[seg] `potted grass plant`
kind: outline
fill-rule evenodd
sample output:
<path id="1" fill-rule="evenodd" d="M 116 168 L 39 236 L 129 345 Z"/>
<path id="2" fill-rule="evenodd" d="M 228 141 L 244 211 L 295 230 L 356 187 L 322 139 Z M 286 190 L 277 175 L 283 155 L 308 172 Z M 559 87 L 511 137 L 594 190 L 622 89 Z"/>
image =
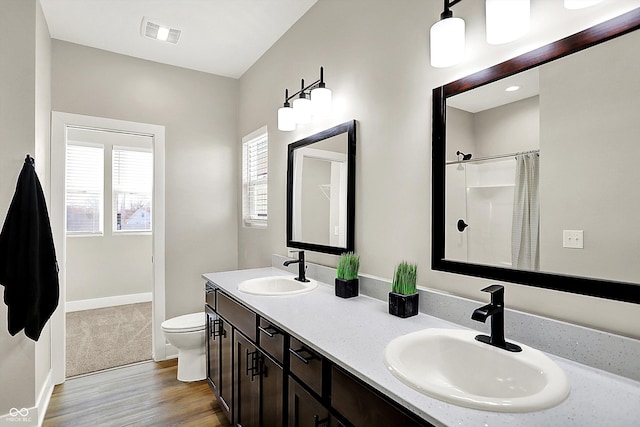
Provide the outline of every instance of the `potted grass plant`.
<path id="1" fill-rule="evenodd" d="M 359 281 L 358 277 L 359 263 L 359 255 L 352 252 L 341 254 L 341 256 L 337 267 L 337 277 L 335 280 L 335 295 L 342 298 L 349 298 L 358 296 L 359 292 Z"/>
<path id="2" fill-rule="evenodd" d="M 392 286 L 392 290 L 389 294 L 389 313 L 398 317 L 405 318 L 417 315 L 419 303 L 419 295 L 416 288 L 417 270 L 417 265 L 403 261 L 395 269 Z"/>

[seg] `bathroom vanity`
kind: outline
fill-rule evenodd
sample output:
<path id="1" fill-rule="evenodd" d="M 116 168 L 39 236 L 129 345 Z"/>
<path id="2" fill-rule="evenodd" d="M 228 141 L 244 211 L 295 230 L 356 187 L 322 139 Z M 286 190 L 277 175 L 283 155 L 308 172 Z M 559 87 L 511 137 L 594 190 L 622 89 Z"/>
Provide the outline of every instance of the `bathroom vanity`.
<path id="1" fill-rule="evenodd" d="M 263 277 L 293 275 L 278 268 L 263 268 L 206 274 L 207 346 L 209 384 L 234 425 L 296 426 L 479 425 L 503 426 L 636 425 L 640 417 L 640 382 L 552 355 L 547 354 L 567 375 L 571 388 L 570 396 L 557 406 L 545 410 L 521 413 L 501 413 L 465 408 L 427 396 L 398 381 L 384 364 L 384 350 L 389 342 L 401 335 L 430 328 L 464 329 L 459 325 L 421 313 L 413 318 L 400 319 L 388 314 L 385 302 L 363 295 L 347 300 L 335 297 L 333 287 L 320 282 L 314 291 L 288 296 L 261 296 L 239 292 L 238 285 L 245 280 Z"/>
<path id="2" fill-rule="evenodd" d="M 280 327 L 268 317 L 241 303 L 211 278 L 206 285 L 207 338 L 206 342 L 208 383 L 218 399 L 229 421 L 236 425 L 247 426 L 318 426 L 381 425 L 416 426 L 424 425 L 423 421 L 417 416 L 363 383 L 309 345 Z M 295 297 L 286 296 L 273 298 L 288 298 L 290 302 L 295 302 Z"/>

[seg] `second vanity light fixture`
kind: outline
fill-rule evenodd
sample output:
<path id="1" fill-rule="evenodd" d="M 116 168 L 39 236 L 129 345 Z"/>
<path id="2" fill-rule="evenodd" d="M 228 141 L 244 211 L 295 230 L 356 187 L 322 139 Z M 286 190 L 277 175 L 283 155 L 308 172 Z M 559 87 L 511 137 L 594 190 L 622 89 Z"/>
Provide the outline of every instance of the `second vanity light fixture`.
<path id="1" fill-rule="evenodd" d="M 530 23 L 530 0 L 485 0 L 486 22 L 486 42 L 493 45 L 504 44 L 516 40 L 528 32 Z M 463 0 L 444 0 L 444 8 L 439 21 L 432 25 L 430 33 L 431 66 L 439 68 L 452 66 L 463 60 L 465 47 L 465 23 L 463 19 L 454 17 L 451 8 Z M 602 0 L 564 0 L 564 6 L 568 9 L 585 8 L 598 3 Z"/>
<path id="2" fill-rule="evenodd" d="M 320 78 L 309 85 L 305 86 L 304 79 L 301 79 L 301 89 L 290 96 L 288 89 L 285 89 L 285 100 L 283 105 L 278 111 L 278 129 L 281 131 L 291 131 L 295 130 L 298 124 L 307 124 L 311 122 L 312 116 L 316 116 L 321 117 L 329 115 L 331 111 L 332 95 L 331 90 L 326 87 L 324 80 L 323 67 L 320 67 Z M 289 103 L 293 98 L 293 102 Z"/>

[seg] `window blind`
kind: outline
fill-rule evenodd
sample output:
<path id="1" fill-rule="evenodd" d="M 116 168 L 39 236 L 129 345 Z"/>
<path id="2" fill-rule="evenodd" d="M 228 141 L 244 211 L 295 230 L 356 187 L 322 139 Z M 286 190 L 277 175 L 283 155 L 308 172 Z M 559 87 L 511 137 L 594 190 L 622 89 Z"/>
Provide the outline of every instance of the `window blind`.
<path id="1" fill-rule="evenodd" d="M 268 135 L 265 127 L 259 131 L 257 136 L 255 132 L 247 137 L 243 138 L 243 225 L 249 227 L 266 227 L 268 218 Z"/>
<path id="2" fill-rule="evenodd" d="M 104 163 L 104 150 L 102 146 L 92 146 L 68 144 L 66 151 L 66 208 L 67 218 L 66 229 L 68 234 L 99 234 L 103 232 L 102 217 L 103 213 Z"/>
<path id="3" fill-rule="evenodd" d="M 112 184 L 114 216 L 113 225 L 114 231 L 152 231 L 152 203 L 153 181 L 153 155 L 152 150 L 120 147 L 113 147 L 112 154 Z"/>

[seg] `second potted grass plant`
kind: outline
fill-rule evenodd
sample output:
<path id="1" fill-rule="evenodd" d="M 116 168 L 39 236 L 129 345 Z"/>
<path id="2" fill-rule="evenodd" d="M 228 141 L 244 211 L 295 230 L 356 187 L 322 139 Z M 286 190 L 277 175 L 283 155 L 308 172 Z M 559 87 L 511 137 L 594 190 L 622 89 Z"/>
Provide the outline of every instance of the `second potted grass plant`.
<path id="1" fill-rule="evenodd" d="M 359 292 L 359 281 L 358 277 L 359 263 L 359 256 L 352 252 L 341 255 L 337 268 L 337 277 L 335 280 L 335 295 L 344 298 L 349 298 L 358 296 Z"/>
<path id="2" fill-rule="evenodd" d="M 389 313 L 398 317 L 405 318 L 417 315 L 419 304 L 419 295 L 416 288 L 417 270 L 417 265 L 408 263 L 403 261 L 395 268 L 392 290 L 389 294 Z"/>

